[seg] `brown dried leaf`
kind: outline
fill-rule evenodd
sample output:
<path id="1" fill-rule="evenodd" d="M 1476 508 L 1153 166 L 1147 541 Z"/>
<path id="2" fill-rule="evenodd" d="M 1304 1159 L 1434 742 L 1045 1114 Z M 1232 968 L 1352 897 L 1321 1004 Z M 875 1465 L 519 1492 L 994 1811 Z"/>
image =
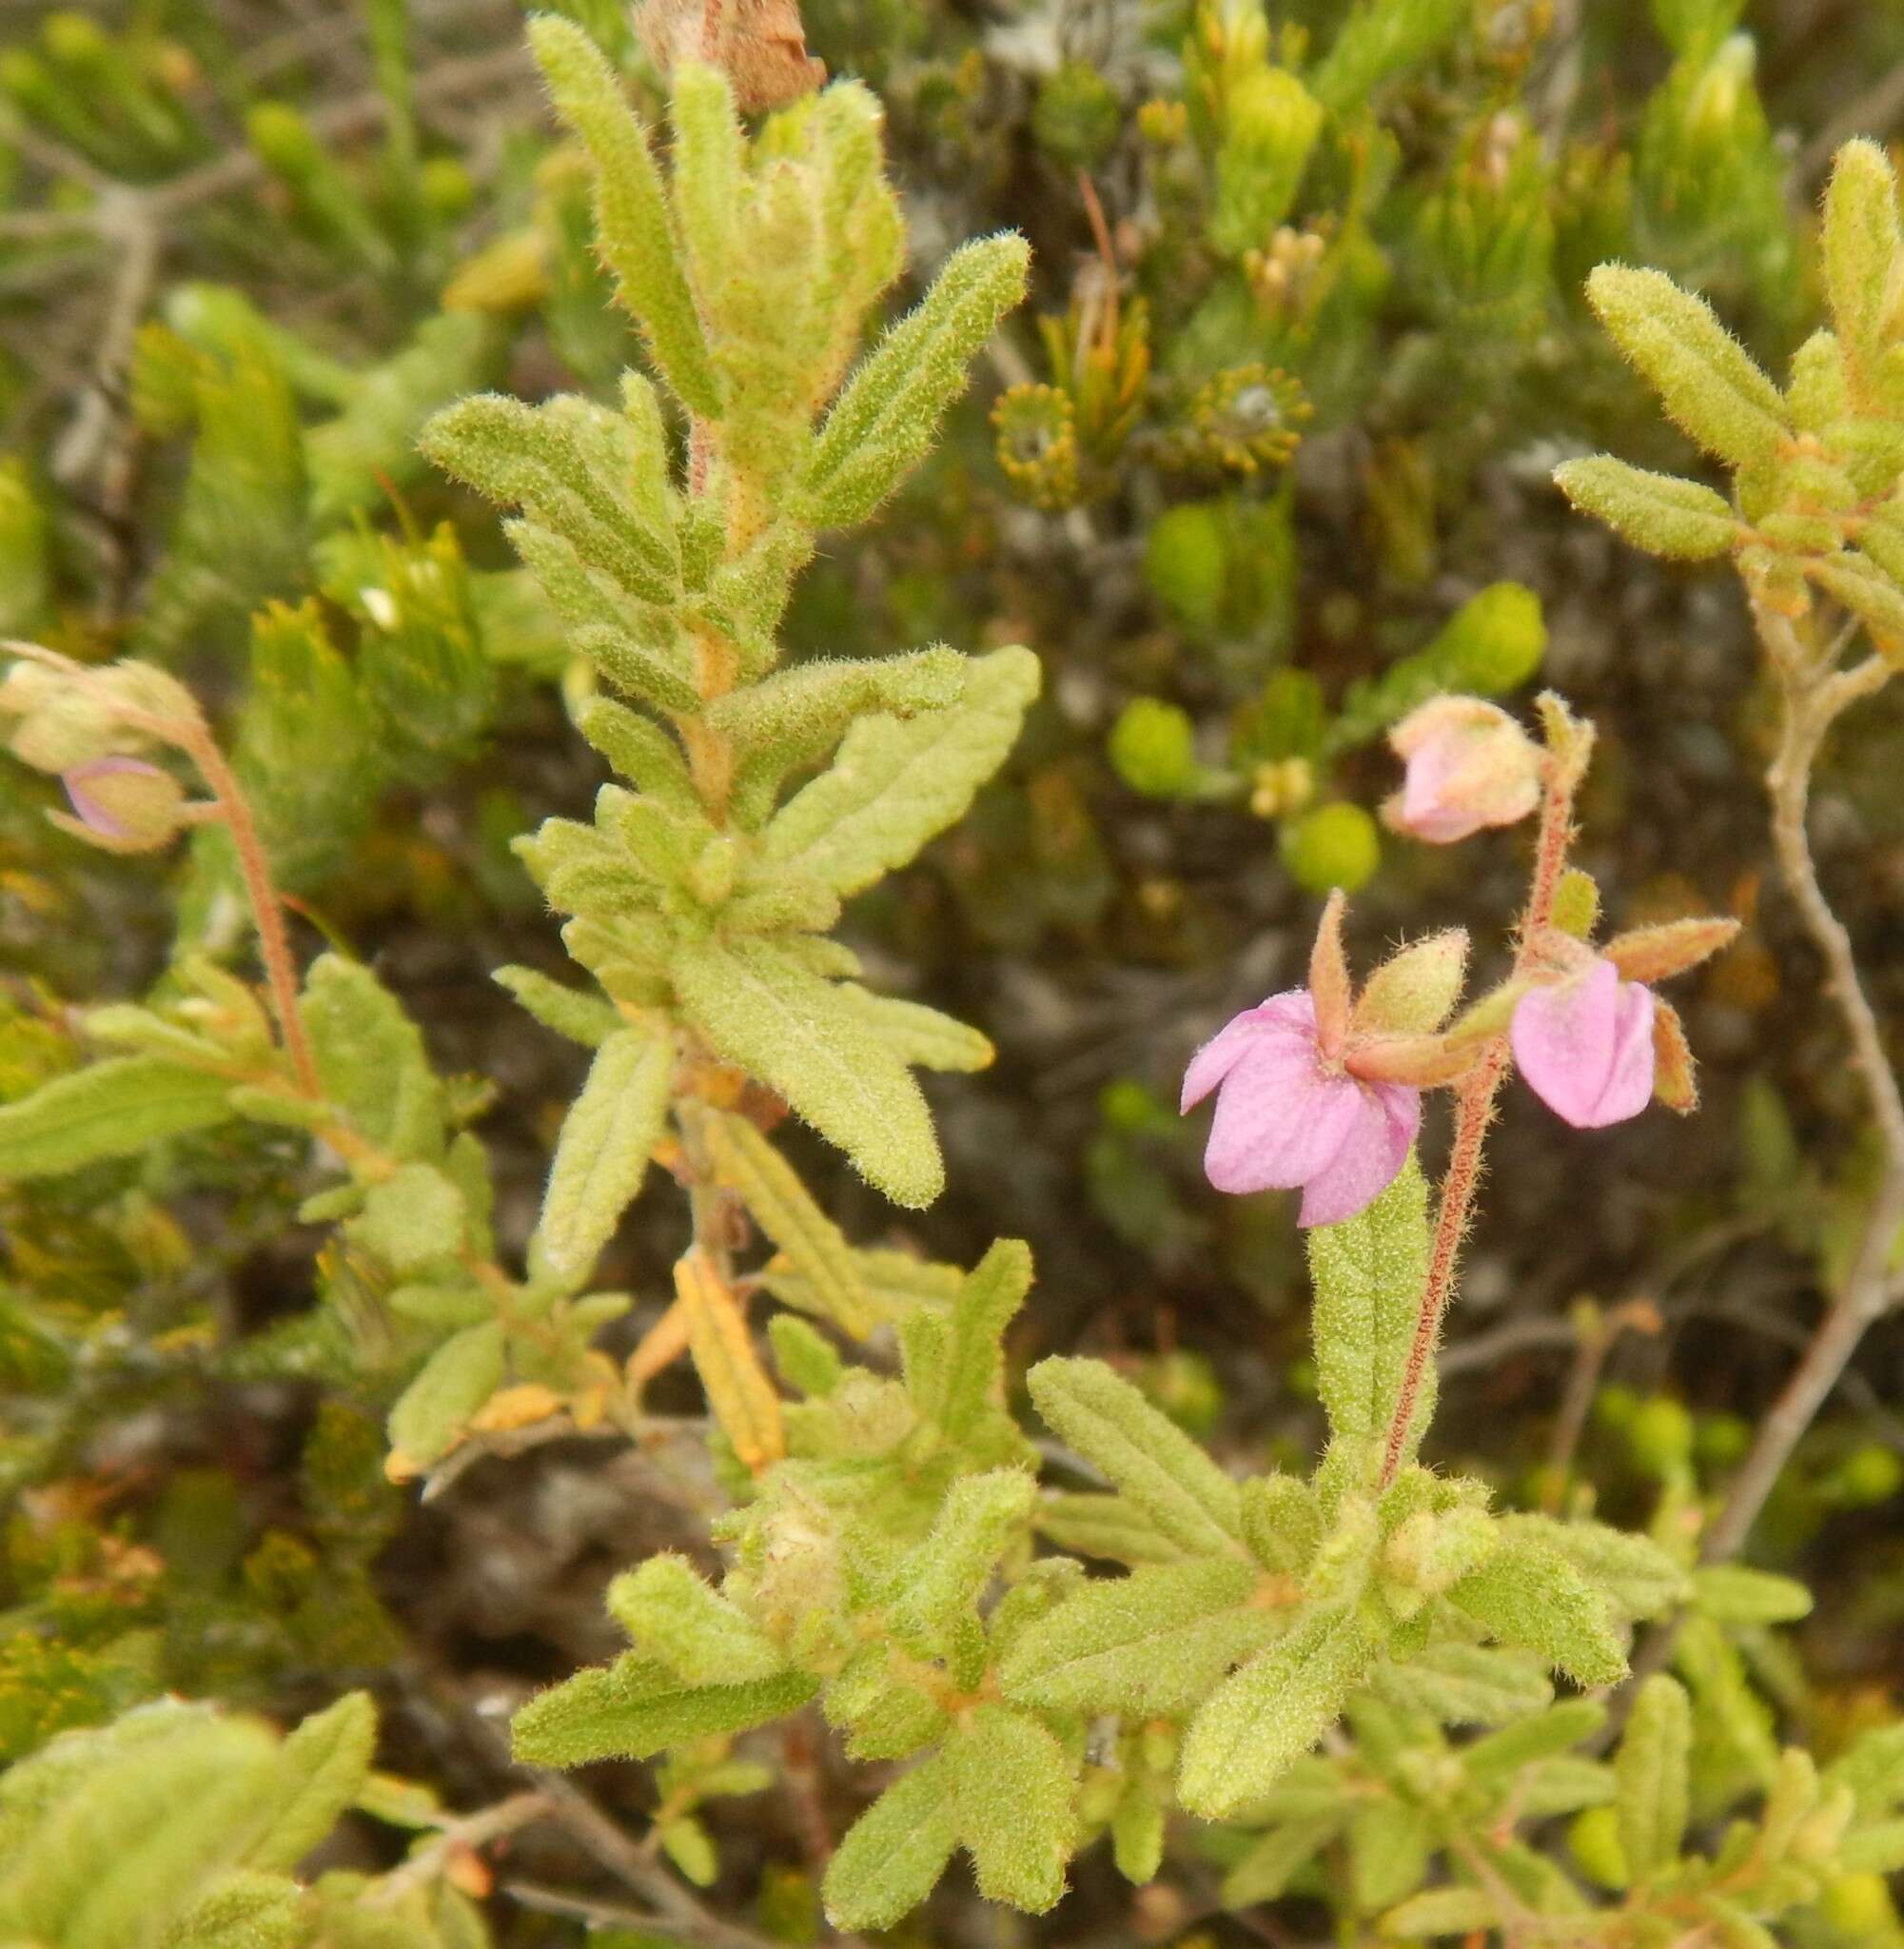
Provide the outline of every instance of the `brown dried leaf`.
<path id="1" fill-rule="evenodd" d="M 642 0 L 635 19 L 644 49 L 665 75 L 681 59 L 703 61 L 725 71 L 743 112 L 775 108 L 819 88 L 827 78 L 824 64 L 807 53 L 797 0 Z"/>
<path id="2" fill-rule="evenodd" d="M 756 1475 L 786 1453 L 780 1401 L 755 1350 L 739 1303 L 711 1263 L 697 1250 L 692 1250 L 676 1263 L 675 1277 L 680 1309 L 685 1316 L 689 1348 L 716 1420 L 726 1433 L 743 1466 Z"/>

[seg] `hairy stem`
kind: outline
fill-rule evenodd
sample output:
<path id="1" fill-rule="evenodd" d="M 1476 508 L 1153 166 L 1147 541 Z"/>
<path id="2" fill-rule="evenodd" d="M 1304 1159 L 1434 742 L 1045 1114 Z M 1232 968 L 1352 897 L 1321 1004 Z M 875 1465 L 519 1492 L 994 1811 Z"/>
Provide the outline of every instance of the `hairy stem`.
<path id="1" fill-rule="evenodd" d="M 1760 608 L 1756 620 L 1782 682 L 1782 712 L 1778 748 L 1767 775 L 1774 847 L 1785 886 L 1826 969 L 1826 986 L 1847 1034 L 1853 1062 L 1880 1138 L 1885 1165 L 1851 1265 L 1818 1329 L 1779 1395 L 1760 1422 L 1754 1444 L 1702 1545 L 1708 1561 L 1727 1559 L 1740 1547 L 1796 1447 L 1836 1385 L 1868 1327 L 1886 1309 L 1895 1296 L 1887 1267 L 1893 1243 L 1904 1222 L 1904 1102 L 1847 931 L 1828 902 L 1817 878 L 1806 830 L 1812 771 L 1822 739 L 1843 708 L 1880 686 L 1890 670 L 1875 659 L 1845 673 L 1831 673 L 1802 640 L 1790 620 Z"/>
<path id="2" fill-rule="evenodd" d="M 300 1090 L 314 1100 L 324 1094 L 299 1010 L 297 974 L 286 933 L 283 908 L 251 809 L 237 777 L 208 731 L 200 724 L 182 735 L 180 741 L 216 798 L 221 818 L 232 837 L 260 943 L 261 953 L 284 1040 Z"/>
<path id="3" fill-rule="evenodd" d="M 1385 1489 L 1398 1475 L 1457 1277 L 1460 1252 L 1482 1175 L 1485 1137 L 1507 1065 L 1509 1044 L 1503 1032 L 1486 1043 L 1476 1066 L 1457 1092 L 1453 1145 L 1442 1186 L 1429 1262 L 1416 1324 L 1384 1447 L 1380 1484 Z M 1549 758 L 1530 891 L 1521 928 L 1514 973 L 1521 973 L 1533 942 L 1550 923 L 1572 834 L 1572 805 L 1580 769 L 1577 760 L 1555 752 Z"/>

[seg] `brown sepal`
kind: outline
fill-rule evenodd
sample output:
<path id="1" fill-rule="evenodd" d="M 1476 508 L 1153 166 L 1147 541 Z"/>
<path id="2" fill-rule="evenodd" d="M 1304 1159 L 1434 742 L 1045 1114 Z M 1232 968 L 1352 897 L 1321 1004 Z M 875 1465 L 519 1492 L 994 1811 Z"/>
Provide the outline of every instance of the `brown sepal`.
<path id="1" fill-rule="evenodd" d="M 1656 996 L 1653 1034 L 1655 1059 L 1654 1096 L 1664 1106 L 1681 1114 L 1689 1114 L 1698 1108 L 1698 1094 L 1696 1065 L 1678 1012 L 1663 999 Z"/>
<path id="2" fill-rule="evenodd" d="M 1651 985 L 1693 968 L 1730 945 L 1740 930 L 1737 919 L 1702 916 L 1633 929 L 1609 939 L 1601 951 L 1614 963 L 1622 979 Z"/>

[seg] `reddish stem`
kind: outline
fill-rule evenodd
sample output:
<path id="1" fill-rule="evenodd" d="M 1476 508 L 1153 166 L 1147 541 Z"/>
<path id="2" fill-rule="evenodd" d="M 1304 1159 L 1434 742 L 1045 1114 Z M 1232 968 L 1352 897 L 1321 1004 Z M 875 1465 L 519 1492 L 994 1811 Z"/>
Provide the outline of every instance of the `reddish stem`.
<path id="1" fill-rule="evenodd" d="M 1384 1490 L 1398 1476 L 1427 1373 L 1455 1287 L 1460 1251 L 1482 1174 L 1485 1136 L 1507 1065 L 1508 1040 L 1502 1032 L 1487 1042 L 1474 1071 L 1458 1089 L 1453 1144 L 1442 1189 L 1427 1271 L 1416 1324 L 1384 1447 L 1380 1486 Z M 1520 932 L 1514 973 L 1523 973 L 1533 944 L 1550 924 L 1572 835 L 1572 803 L 1580 774 L 1577 762 L 1557 754 L 1549 758 L 1532 879 Z"/>

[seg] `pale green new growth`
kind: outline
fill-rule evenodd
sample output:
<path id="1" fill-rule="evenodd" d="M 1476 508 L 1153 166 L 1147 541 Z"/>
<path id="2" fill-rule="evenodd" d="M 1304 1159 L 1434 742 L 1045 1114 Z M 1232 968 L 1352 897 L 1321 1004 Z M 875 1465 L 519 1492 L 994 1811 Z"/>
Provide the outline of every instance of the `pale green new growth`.
<path id="1" fill-rule="evenodd" d="M 1569 462 L 1555 471 L 1555 480 L 1576 507 L 1603 521 L 1632 544 L 1670 559 L 1701 560 L 1723 554 L 1734 545 L 1740 530 L 1736 515 L 1721 497 L 1701 483 L 1637 468 L 1607 455 Z"/>
<path id="2" fill-rule="evenodd" d="M 584 1277 L 640 1186 L 668 1108 L 675 1054 L 669 1041 L 645 1029 L 616 1030 L 598 1048 L 587 1082 L 567 1115 L 557 1147 L 537 1234 L 552 1269 L 567 1276 Z"/>

